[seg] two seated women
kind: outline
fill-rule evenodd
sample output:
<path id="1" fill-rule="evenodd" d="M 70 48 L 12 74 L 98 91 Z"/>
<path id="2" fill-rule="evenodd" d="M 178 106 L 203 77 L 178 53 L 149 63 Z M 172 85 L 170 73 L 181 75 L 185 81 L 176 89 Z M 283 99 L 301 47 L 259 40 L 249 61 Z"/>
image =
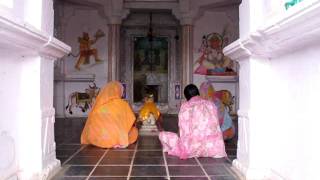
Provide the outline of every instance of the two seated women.
<path id="1" fill-rule="evenodd" d="M 213 103 L 201 97 L 198 89 L 195 85 L 191 84 L 185 88 L 184 93 L 187 101 L 182 104 L 179 114 L 179 135 L 175 133 L 163 131 L 159 132 L 159 138 L 162 144 L 164 151 L 171 155 L 177 156 L 183 159 L 195 157 L 214 157 L 216 158 L 225 157 L 226 155 L 222 132 L 220 127 L 217 109 Z M 127 102 L 121 99 L 122 91 L 122 85 L 118 82 L 110 82 L 102 89 L 97 98 L 94 107 L 90 113 L 87 121 L 81 136 L 81 144 L 92 144 L 99 147 L 106 148 L 124 148 L 136 141 L 138 136 L 138 130 L 135 126 L 135 116 L 131 108 Z"/>

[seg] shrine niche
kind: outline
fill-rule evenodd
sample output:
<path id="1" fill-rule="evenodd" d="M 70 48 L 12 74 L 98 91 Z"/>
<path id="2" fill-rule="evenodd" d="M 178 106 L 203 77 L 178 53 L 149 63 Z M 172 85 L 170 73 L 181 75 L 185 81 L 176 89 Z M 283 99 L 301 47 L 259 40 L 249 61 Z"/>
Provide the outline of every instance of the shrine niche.
<path id="1" fill-rule="evenodd" d="M 146 94 L 153 94 L 155 102 L 167 102 L 167 96 L 159 91 L 163 88 L 167 89 L 168 73 L 168 41 L 166 37 L 154 37 L 152 41 L 149 40 L 148 37 L 135 37 L 134 42 L 134 102 L 141 102 Z"/>
<path id="2" fill-rule="evenodd" d="M 153 94 L 154 101 L 161 112 L 174 112 L 179 106 L 176 104 L 179 103 L 180 99 L 175 99 L 175 83 L 180 80 L 181 66 L 181 62 L 179 57 L 180 49 L 180 41 L 177 40 L 177 35 L 179 35 L 179 22 L 172 16 L 171 12 L 163 11 L 165 12 L 148 13 L 150 12 L 132 12 L 123 22 L 121 27 L 120 44 L 120 56 L 119 77 L 121 82 L 127 84 L 127 95 L 126 99 L 131 103 L 134 111 L 138 112 L 142 106 L 144 97 L 148 94 Z"/>

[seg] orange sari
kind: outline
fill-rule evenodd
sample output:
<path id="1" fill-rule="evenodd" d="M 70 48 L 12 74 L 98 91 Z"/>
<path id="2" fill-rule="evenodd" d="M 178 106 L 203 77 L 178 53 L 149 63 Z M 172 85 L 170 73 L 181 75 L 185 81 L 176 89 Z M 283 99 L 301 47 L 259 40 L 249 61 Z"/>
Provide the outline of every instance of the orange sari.
<path id="1" fill-rule="evenodd" d="M 116 81 L 112 81 L 107 84 L 102 90 L 99 94 L 97 98 L 94 106 L 89 115 L 84 128 L 81 135 L 81 144 L 92 144 L 99 147 L 105 148 L 120 147 L 124 148 L 133 143 L 137 140 L 138 135 L 138 131 L 133 125 L 135 121 L 135 116 L 131 108 L 127 102 L 121 99 L 123 88 L 121 84 Z"/>

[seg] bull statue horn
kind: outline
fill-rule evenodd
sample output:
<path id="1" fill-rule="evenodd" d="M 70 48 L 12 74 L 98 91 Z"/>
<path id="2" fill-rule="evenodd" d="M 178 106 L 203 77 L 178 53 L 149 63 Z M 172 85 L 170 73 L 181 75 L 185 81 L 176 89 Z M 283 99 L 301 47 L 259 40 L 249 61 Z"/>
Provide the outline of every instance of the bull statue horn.
<path id="1" fill-rule="evenodd" d="M 97 87 L 95 83 L 96 82 L 92 82 L 93 86 L 92 87 L 89 83 L 89 87 L 92 89 L 96 89 Z"/>

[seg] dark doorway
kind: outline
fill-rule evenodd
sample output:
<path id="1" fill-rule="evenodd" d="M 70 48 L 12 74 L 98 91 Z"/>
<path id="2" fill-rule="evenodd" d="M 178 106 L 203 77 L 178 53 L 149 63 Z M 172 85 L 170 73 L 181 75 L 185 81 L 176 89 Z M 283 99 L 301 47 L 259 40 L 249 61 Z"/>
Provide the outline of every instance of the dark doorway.
<path id="1" fill-rule="evenodd" d="M 146 94 L 152 94 L 154 98 L 154 102 L 158 102 L 159 98 L 159 85 L 145 85 L 144 90 Z"/>

